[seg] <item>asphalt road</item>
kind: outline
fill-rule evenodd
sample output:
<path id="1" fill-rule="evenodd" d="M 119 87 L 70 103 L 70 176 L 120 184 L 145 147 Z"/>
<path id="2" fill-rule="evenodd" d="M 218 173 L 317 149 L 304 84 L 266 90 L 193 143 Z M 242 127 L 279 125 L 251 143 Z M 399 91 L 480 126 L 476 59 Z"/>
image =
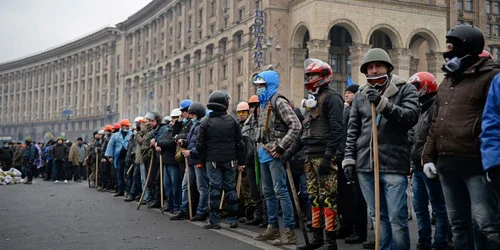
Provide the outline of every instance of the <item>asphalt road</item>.
<path id="1" fill-rule="evenodd" d="M 144 205 L 140 210 L 136 210 L 137 202 L 127 203 L 121 198 L 116 198 L 108 193 L 102 193 L 86 187 L 85 183 L 64 183 L 43 182 L 40 178 L 36 178 L 32 185 L 17 184 L 17 185 L 0 186 L 0 249 L 212 249 L 236 249 L 240 250 L 253 249 L 295 249 L 295 246 L 279 247 L 274 247 L 268 242 L 253 241 L 252 237 L 263 231 L 263 229 L 242 225 L 237 229 L 230 229 L 228 225 L 223 223 L 223 230 L 207 230 L 202 228 L 203 223 L 199 222 L 179 221 L 170 221 L 168 213 L 162 214 L 156 209 L 147 209 Z M 340 249 L 362 249 L 361 245 L 345 245 L 342 240 L 338 240 Z M 416 241 L 416 223 L 414 219 L 410 224 L 410 232 L 412 241 Z M 303 242 L 301 235 L 301 231 L 297 229 L 296 233 L 299 238 L 299 243 Z M 373 238 L 373 231 L 369 231 L 370 237 Z"/>

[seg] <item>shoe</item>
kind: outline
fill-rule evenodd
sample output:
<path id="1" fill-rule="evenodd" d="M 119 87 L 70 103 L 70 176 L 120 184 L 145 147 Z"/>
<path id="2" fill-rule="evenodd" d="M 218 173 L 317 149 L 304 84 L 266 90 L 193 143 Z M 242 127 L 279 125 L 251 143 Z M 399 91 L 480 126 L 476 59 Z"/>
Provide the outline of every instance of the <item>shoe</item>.
<path id="1" fill-rule="evenodd" d="M 103 192 L 107 192 L 108 190 L 105 188 L 103 188 L 99 191 Z"/>
<path id="2" fill-rule="evenodd" d="M 431 250 L 431 248 L 429 247 L 424 247 L 419 243 L 417 243 L 416 248 L 416 250 Z"/>
<path id="3" fill-rule="evenodd" d="M 56 184 L 60 182 L 57 180 L 53 183 L 57 183 Z"/>
<path id="4" fill-rule="evenodd" d="M 313 235 L 311 243 L 310 241 L 310 246 L 311 247 L 307 248 L 306 244 L 302 245 L 299 246 L 295 249 L 300 250 L 317 249 L 323 246 L 324 242 L 323 233 L 323 228 L 313 228 Z"/>
<path id="5" fill-rule="evenodd" d="M 140 200 L 140 196 L 137 196 L 134 201 L 137 202 L 141 201 Z"/>
<path id="6" fill-rule="evenodd" d="M 255 240 L 262 241 L 275 240 L 280 238 L 280 234 L 279 230 L 272 225 L 268 225 L 266 231 L 261 234 L 254 237 Z"/>
<path id="7" fill-rule="evenodd" d="M 262 224 L 263 219 L 260 217 L 253 217 L 255 218 L 251 220 L 247 220 L 245 223 L 245 225 L 249 225 L 258 226 L 261 222 Z"/>
<path id="8" fill-rule="evenodd" d="M 32 181 L 28 181 L 23 184 L 32 184 Z"/>
<path id="9" fill-rule="evenodd" d="M 156 202 L 156 201 L 152 203 L 147 205 L 148 208 L 152 209 L 157 208 L 161 208 L 161 204 L 160 202 Z"/>
<path id="10" fill-rule="evenodd" d="M 360 244 L 366 241 L 366 236 L 364 237 L 360 236 L 356 234 L 354 234 L 350 236 L 345 238 L 345 243 L 348 244 Z"/>
<path id="11" fill-rule="evenodd" d="M 375 241 L 365 241 L 367 242 L 363 242 L 362 245 L 364 249 L 375 249 Z"/>
<path id="12" fill-rule="evenodd" d="M 108 192 L 113 193 L 118 193 L 118 191 L 114 189 L 110 189 L 112 190 L 108 190 Z"/>
<path id="13" fill-rule="evenodd" d="M 130 195 L 123 200 L 126 202 L 130 202 L 135 200 L 135 197 L 134 197 Z"/>
<path id="14" fill-rule="evenodd" d="M 197 214 L 196 215 L 192 217 L 191 221 L 202 221 L 206 220 L 206 216 L 205 215 Z"/>
<path id="15" fill-rule="evenodd" d="M 214 225 L 210 224 L 206 224 L 202 227 L 205 229 L 221 229 L 221 226 L 218 224 L 212 224 Z"/>
<path id="16" fill-rule="evenodd" d="M 146 205 L 151 201 L 149 200 L 143 200 L 141 203 L 141 205 Z"/>
<path id="17" fill-rule="evenodd" d="M 230 228 L 238 228 L 238 222 L 232 222 L 234 223 L 230 223 Z"/>
<path id="18" fill-rule="evenodd" d="M 285 228 L 280 238 L 273 241 L 272 240 L 272 245 L 274 246 L 291 245 L 295 245 L 297 242 L 297 238 L 294 229 L 286 228 Z"/>
<path id="19" fill-rule="evenodd" d="M 189 214 L 187 212 L 183 212 L 182 209 L 179 213 L 174 216 L 170 217 L 170 220 L 184 220 L 189 219 Z"/>
<path id="20" fill-rule="evenodd" d="M 267 228 L 268 224 L 265 222 L 263 222 L 259 224 L 258 227 L 259 228 Z"/>
<path id="21" fill-rule="evenodd" d="M 64 180 L 64 183 L 68 183 L 68 181 L 66 180 Z"/>
<path id="22" fill-rule="evenodd" d="M 179 210 L 174 210 L 170 211 L 170 214 L 176 215 L 181 211 Z"/>
<path id="23" fill-rule="evenodd" d="M 246 217 L 241 217 L 241 219 L 240 217 L 238 221 L 241 223 L 246 223 L 247 220 Z"/>
<path id="24" fill-rule="evenodd" d="M 124 193 L 123 192 L 119 192 L 115 194 L 114 197 L 117 197 L 124 196 Z"/>
<path id="25" fill-rule="evenodd" d="M 324 245 L 320 248 L 318 249 L 323 250 L 337 250 L 338 248 L 336 241 L 336 231 L 326 231 L 325 234 L 326 236 Z"/>

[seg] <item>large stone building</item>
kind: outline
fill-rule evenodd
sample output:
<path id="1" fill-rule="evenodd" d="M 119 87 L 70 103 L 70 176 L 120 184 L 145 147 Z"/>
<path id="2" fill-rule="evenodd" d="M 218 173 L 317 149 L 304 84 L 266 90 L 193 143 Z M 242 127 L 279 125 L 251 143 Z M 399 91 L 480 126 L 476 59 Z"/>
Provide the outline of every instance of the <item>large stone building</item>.
<path id="1" fill-rule="evenodd" d="M 330 62 L 335 73 L 333 87 L 342 93 L 348 76 L 361 85 L 366 79 L 359 72 L 360 63 L 367 50 L 377 46 L 388 51 L 392 58 L 396 74 L 407 77 L 420 70 L 426 70 L 442 78 L 440 68 L 443 63 L 441 51 L 445 44 L 445 34 L 450 25 L 457 22 L 456 1 L 444 0 L 244 0 L 154 0 L 115 27 L 106 28 L 80 39 L 36 55 L 0 64 L 0 136 L 12 136 L 15 140 L 30 135 L 40 140 L 43 134 L 67 134 L 71 140 L 82 134 L 89 134 L 94 129 L 123 118 L 132 118 L 154 109 L 166 115 L 185 98 L 206 103 L 211 92 L 220 88 L 231 94 L 231 111 L 239 101 L 247 100 L 256 90 L 250 82 L 251 75 L 272 63 L 281 76 L 280 92 L 288 96 L 296 104 L 306 95 L 303 86 L 303 62 L 308 56 Z"/>

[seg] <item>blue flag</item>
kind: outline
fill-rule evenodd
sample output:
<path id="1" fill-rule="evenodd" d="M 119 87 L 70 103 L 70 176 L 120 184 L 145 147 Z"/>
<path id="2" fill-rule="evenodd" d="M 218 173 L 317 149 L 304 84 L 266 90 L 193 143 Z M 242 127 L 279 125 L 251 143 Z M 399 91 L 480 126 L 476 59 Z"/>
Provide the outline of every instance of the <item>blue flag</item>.
<path id="1" fill-rule="evenodd" d="M 347 86 L 350 86 L 355 84 L 351 78 L 349 77 L 351 76 L 347 76 Z"/>

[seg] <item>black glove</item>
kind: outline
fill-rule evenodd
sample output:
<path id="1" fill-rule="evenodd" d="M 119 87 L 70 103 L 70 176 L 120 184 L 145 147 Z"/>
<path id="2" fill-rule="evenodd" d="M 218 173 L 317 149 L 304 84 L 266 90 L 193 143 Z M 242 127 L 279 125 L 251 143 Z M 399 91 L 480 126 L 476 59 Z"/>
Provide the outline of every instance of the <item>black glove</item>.
<path id="1" fill-rule="evenodd" d="M 277 144 L 274 150 L 275 152 L 281 155 L 283 155 L 285 152 L 286 151 L 279 146 Z"/>
<path id="2" fill-rule="evenodd" d="M 376 106 L 380 103 L 381 99 L 381 95 L 380 94 L 377 90 L 373 88 L 370 88 L 366 91 L 367 99 Z"/>
<path id="3" fill-rule="evenodd" d="M 318 175 L 322 177 L 326 176 L 330 174 L 332 169 L 331 164 L 331 159 L 332 157 L 328 155 L 325 155 L 322 160 L 318 168 Z"/>
<path id="4" fill-rule="evenodd" d="M 281 156 L 281 160 L 283 164 L 283 165 L 287 165 L 286 164 L 292 157 L 292 155 L 288 152 L 286 153 Z"/>
<path id="5" fill-rule="evenodd" d="M 354 171 L 355 173 L 354 168 L 356 166 L 352 165 L 347 165 L 345 166 L 344 167 L 344 172 L 347 182 L 352 182 L 355 180 Z"/>

